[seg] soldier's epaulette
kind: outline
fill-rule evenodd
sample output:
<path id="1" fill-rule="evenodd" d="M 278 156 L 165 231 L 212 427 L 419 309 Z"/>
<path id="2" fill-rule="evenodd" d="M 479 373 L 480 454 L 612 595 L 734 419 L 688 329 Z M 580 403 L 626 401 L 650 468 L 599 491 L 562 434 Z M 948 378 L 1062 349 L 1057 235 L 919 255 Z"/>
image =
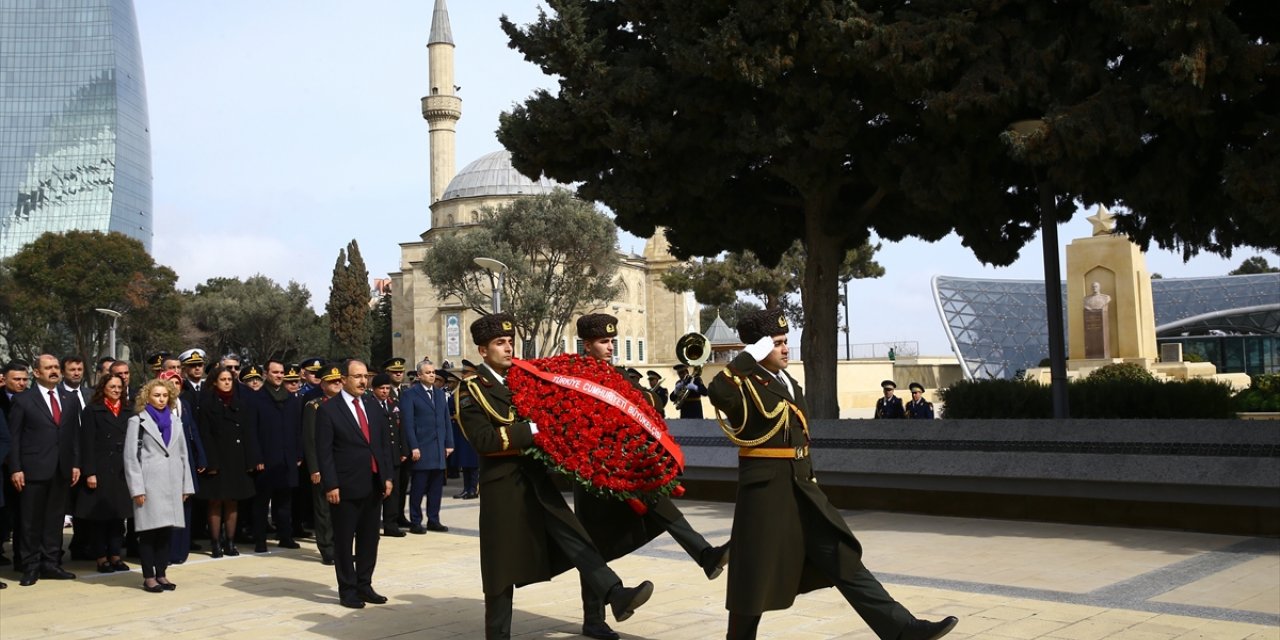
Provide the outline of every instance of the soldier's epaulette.
<path id="1" fill-rule="evenodd" d="M 472 382 L 477 382 L 481 384 L 486 387 L 493 387 L 494 383 L 488 379 L 482 376 L 476 376 L 472 378 Z"/>
<path id="2" fill-rule="evenodd" d="M 765 387 L 778 380 L 769 376 L 765 376 L 757 372 L 753 372 L 748 376 L 758 384 L 759 384 Z"/>

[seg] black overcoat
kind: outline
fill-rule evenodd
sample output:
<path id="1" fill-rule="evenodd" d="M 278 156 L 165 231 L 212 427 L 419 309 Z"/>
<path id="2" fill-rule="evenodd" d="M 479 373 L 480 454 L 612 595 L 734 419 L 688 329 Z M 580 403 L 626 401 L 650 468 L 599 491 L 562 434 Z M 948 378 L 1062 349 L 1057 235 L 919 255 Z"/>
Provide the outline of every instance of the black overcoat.
<path id="1" fill-rule="evenodd" d="M 129 414 L 127 409 L 122 407 L 120 415 L 116 415 L 104 404 L 100 402 L 88 406 L 83 410 L 81 418 L 81 448 L 82 456 L 81 481 L 77 484 L 73 515 L 77 518 L 97 520 L 122 520 L 132 515 L 132 503 L 125 477 L 124 456 L 128 447 L 125 439 Z M 91 476 L 96 476 L 97 489 L 89 489 L 87 480 Z M 134 443 L 131 453 L 136 454 L 138 443 Z"/>

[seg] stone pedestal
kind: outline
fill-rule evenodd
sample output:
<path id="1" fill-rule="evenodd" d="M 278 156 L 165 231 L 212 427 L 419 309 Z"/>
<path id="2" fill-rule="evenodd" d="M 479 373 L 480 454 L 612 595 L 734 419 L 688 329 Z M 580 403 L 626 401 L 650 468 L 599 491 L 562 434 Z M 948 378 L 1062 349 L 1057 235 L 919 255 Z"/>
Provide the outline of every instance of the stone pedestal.
<path id="1" fill-rule="evenodd" d="M 1158 356 L 1150 278 L 1142 251 L 1124 236 L 1112 235 L 1099 235 L 1075 240 L 1066 247 L 1067 312 L 1069 361 L 1104 358 L 1157 360 Z M 1101 296 L 1110 300 L 1099 309 L 1086 309 L 1086 299 L 1094 295 L 1095 282 Z M 1093 330 L 1088 332 L 1091 312 Z"/>

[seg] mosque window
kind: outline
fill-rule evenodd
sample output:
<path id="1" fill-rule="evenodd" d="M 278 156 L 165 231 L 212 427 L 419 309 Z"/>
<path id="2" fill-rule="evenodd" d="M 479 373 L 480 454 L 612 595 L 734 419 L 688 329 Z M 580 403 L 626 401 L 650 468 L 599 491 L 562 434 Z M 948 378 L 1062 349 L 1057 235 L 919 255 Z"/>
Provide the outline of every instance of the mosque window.
<path id="1" fill-rule="evenodd" d="M 625 357 L 627 361 L 632 361 L 632 338 L 627 338 L 625 342 Z"/>
<path id="2" fill-rule="evenodd" d="M 637 361 L 641 362 L 645 362 L 645 343 L 644 339 L 638 339 L 637 343 L 638 349 L 637 357 Z"/>
<path id="3" fill-rule="evenodd" d="M 580 338 L 575 339 L 575 353 L 579 355 L 584 355 L 586 354 L 584 341 Z"/>

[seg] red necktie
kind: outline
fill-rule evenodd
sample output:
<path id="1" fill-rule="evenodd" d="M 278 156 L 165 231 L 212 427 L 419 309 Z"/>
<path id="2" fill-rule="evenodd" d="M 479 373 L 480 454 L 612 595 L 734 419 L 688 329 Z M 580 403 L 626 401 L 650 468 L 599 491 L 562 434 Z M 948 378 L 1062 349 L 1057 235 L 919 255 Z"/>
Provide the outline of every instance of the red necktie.
<path id="1" fill-rule="evenodd" d="M 361 430 L 367 441 L 371 442 L 371 437 L 369 424 L 360 399 L 356 397 L 353 401 Z M 372 472 L 376 474 L 378 471 L 376 458 L 371 455 Z"/>
<path id="2" fill-rule="evenodd" d="M 54 390 L 49 390 L 48 393 L 50 398 L 52 415 L 56 426 L 60 426 L 61 416 L 61 411 L 59 403 Z"/>

